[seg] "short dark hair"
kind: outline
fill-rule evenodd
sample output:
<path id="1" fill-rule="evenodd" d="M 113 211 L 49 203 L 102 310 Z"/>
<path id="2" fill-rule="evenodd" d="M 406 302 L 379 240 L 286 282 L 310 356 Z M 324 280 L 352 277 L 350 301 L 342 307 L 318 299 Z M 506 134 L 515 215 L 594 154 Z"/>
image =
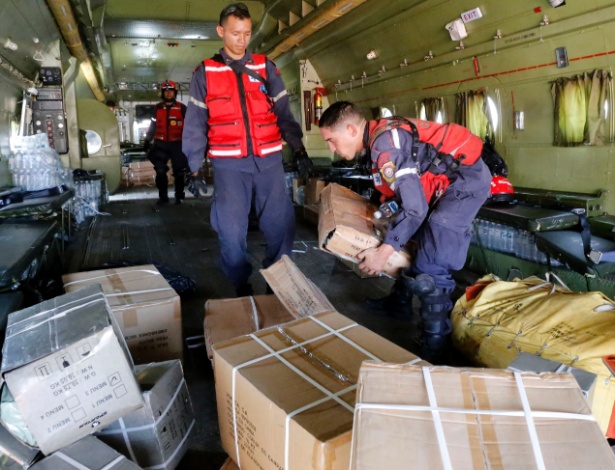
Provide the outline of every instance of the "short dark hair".
<path id="1" fill-rule="evenodd" d="M 319 128 L 334 128 L 345 121 L 350 118 L 356 121 L 365 119 L 363 114 L 359 108 L 353 103 L 346 101 L 338 101 L 327 108 L 323 113 L 319 122 Z"/>
<path id="2" fill-rule="evenodd" d="M 235 3 L 231 4 L 224 8 L 220 14 L 219 25 L 222 26 L 224 21 L 230 16 L 234 16 L 241 20 L 246 19 L 251 19 L 248 7 L 242 3 Z"/>

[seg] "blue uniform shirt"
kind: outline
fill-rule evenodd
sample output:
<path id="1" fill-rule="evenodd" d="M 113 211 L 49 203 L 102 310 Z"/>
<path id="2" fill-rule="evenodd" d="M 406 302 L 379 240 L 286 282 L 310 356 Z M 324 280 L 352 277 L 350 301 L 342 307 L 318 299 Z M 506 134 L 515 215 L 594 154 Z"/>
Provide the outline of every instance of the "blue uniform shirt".
<path id="1" fill-rule="evenodd" d="M 190 98 L 188 102 L 182 141 L 183 153 L 187 156 L 191 172 L 197 172 L 201 167 L 205 157 L 207 146 L 208 122 L 208 110 L 205 103 L 205 98 L 207 94 L 204 67 L 202 62 L 194 71 L 190 86 Z M 278 119 L 277 123 L 283 138 L 294 150 L 303 147 L 302 139 L 303 135 L 301 128 L 290 111 L 289 100 L 285 85 L 277 68 L 272 61 L 266 60 L 266 66 L 267 88 L 274 105 L 273 109 Z M 281 163 L 283 159 L 281 152 L 276 152 L 264 158 L 252 155 L 247 155 L 242 158 L 211 158 L 213 167 L 232 169 L 239 171 L 252 173 L 260 171 Z M 253 59 L 251 55 L 247 50 L 245 56 L 238 61 L 243 64 Z M 222 49 L 221 54 L 226 63 L 233 61 Z"/>

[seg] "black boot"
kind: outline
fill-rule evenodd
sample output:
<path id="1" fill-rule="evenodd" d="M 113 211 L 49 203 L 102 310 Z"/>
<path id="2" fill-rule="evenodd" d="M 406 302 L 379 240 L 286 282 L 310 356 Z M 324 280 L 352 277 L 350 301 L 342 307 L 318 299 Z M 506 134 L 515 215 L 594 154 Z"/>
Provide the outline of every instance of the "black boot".
<path id="1" fill-rule="evenodd" d="M 165 204 L 169 202 L 168 193 L 168 178 L 166 172 L 160 171 L 157 170 L 155 180 L 156 187 L 158 188 L 159 194 L 159 198 L 157 202 L 158 205 Z"/>
<path id="2" fill-rule="evenodd" d="M 425 274 L 420 274 L 415 279 L 413 285 L 413 292 L 419 296 L 421 303 L 421 307 L 420 312 L 422 321 L 423 337 L 423 341 L 420 356 L 427 361 L 433 364 L 443 364 L 447 362 L 447 358 L 450 347 L 450 342 L 451 324 L 449 318 L 450 311 L 452 310 L 452 303 L 448 294 L 443 293 L 436 285 L 432 277 Z"/>
<path id="3" fill-rule="evenodd" d="M 410 319 L 412 315 L 412 292 L 406 288 L 403 280 L 397 280 L 394 284 L 389 295 L 382 298 L 368 298 L 364 301 L 368 308 L 376 315 L 407 319 Z"/>

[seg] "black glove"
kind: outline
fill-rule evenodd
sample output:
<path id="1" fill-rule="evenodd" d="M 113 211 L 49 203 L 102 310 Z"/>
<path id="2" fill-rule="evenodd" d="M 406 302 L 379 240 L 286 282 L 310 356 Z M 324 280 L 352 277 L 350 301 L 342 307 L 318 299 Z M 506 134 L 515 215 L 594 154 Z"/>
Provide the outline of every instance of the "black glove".
<path id="1" fill-rule="evenodd" d="M 313 162 L 309 157 L 305 149 L 303 147 L 294 151 L 294 160 L 297 165 L 300 178 L 307 178 L 311 172 L 313 168 Z"/>
<path id="2" fill-rule="evenodd" d="M 201 170 L 199 170 L 196 175 L 190 175 L 188 185 L 188 190 L 197 198 L 202 196 L 206 196 L 207 192 L 207 185 L 204 177 Z"/>

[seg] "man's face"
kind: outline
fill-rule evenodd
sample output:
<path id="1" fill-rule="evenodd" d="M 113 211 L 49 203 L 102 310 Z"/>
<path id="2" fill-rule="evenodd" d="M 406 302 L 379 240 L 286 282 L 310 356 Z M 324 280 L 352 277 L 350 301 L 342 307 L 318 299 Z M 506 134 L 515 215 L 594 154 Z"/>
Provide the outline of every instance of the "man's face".
<path id="1" fill-rule="evenodd" d="M 362 138 L 357 127 L 351 124 L 343 124 L 335 128 L 325 127 L 319 129 L 323 138 L 327 143 L 331 151 L 336 153 L 342 158 L 346 160 L 353 160 L 362 147 Z"/>
<path id="2" fill-rule="evenodd" d="M 217 26 L 217 33 L 222 40 L 224 45 L 223 49 L 230 57 L 236 60 L 241 59 L 245 54 L 245 52 L 251 38 L 252 27 L 252 23 L 251 19 L 240 19 L 235 16 L 229 15 L 222 26 Z"/>
<path id="3" fill-rule="evenodd" d="M 165 101 L 173 101 L 175 98 L 175 94 L 176 94 L 175 90 L 171 89 L 165 89 L 163 95 Z"/>

